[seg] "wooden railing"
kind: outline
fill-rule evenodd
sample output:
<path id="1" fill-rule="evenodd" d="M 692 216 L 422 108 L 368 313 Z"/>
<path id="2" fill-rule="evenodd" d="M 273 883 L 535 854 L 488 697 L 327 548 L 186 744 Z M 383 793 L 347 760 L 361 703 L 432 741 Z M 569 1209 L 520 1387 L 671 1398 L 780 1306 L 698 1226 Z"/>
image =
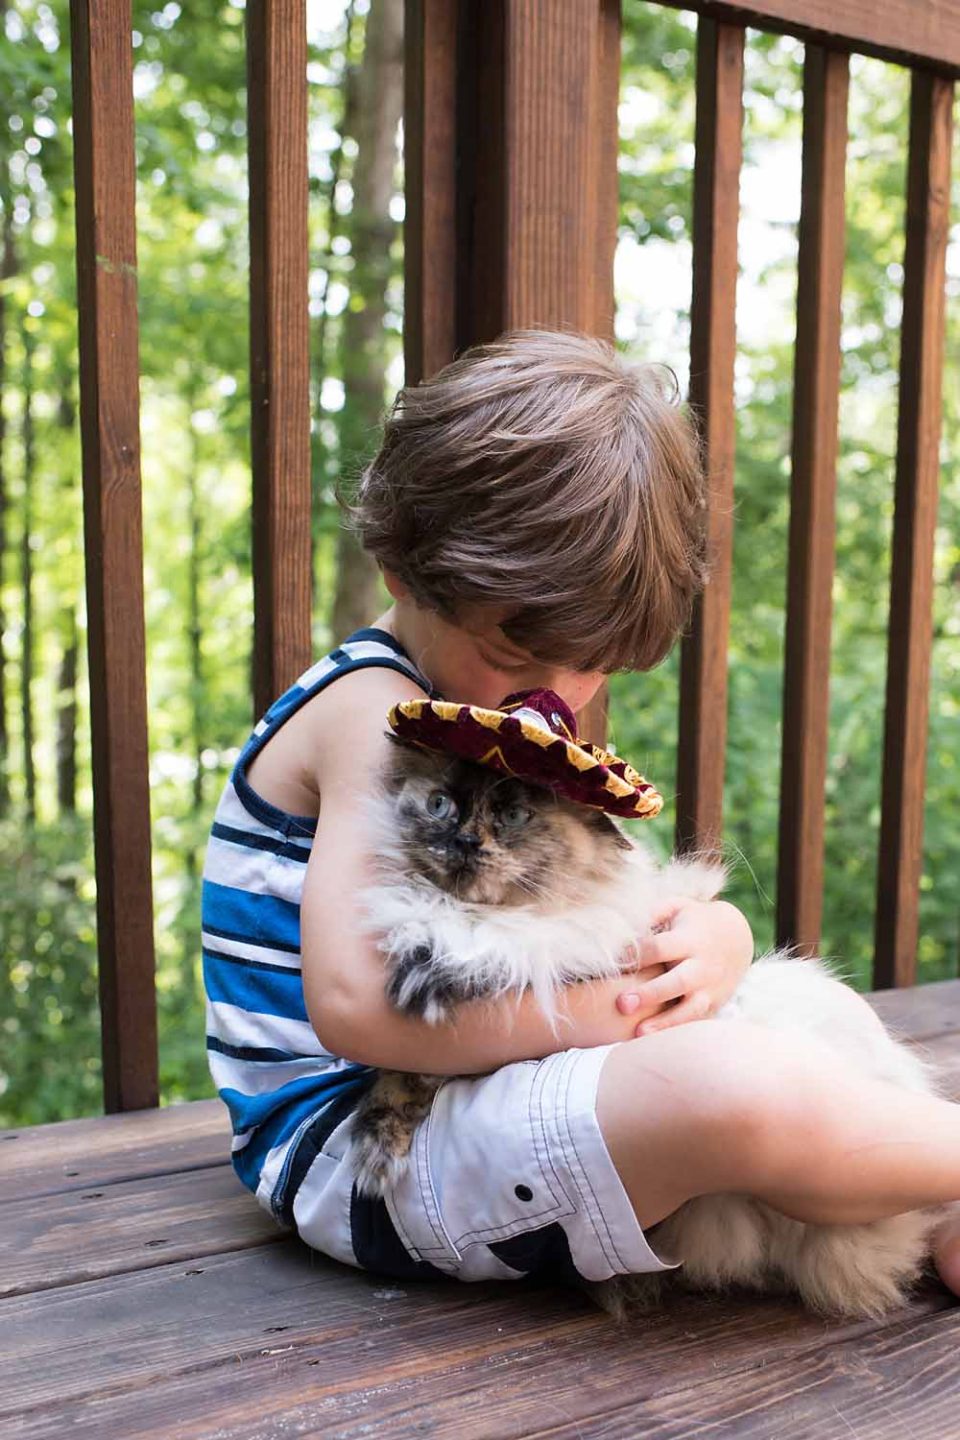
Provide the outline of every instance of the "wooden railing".
<path id="1" fill-rule="evenodd" d="M 703 427 L 712 494 L 709 542 L 713 577 L 700 602 L 681 659 L 677 844 L 710 848 L 721 838 L 734 479 L 733 377 L 745 24 L 799 35 L 806 44 L 777 937 L 813 950 L 820 935 L 849 50 L 912 67 L 903 321 L 874 985 L 878 988 L 914 981 L 921 860 L 953 78 L 960 71 L 960 0 L 768 0 L 743 6 L 711 1 L 685 6 L 699 11 L 690 397 Z M 406 0 L 405 358 L 408 384 L 512 324 L 568 325 L 611 337 L 617 218 L 618 0 Z M 157 1104 L 137 388 L 136 252 L 130 0 L 71 0 L 83 459 L 105 1102 L 109 1111 Z M 305 0 L 248 0 L 255 719 L 310 662 Z M 602 695 L 580 719 L 594 740 L 603 740 L 606 702 Z"/>

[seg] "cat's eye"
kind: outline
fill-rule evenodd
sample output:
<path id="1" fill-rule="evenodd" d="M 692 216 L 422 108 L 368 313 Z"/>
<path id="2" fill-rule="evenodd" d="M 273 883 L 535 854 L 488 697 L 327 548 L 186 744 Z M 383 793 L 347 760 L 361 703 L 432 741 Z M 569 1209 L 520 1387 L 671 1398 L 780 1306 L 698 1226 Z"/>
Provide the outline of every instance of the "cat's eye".
<path id="1" fill-rule="evenodd" d="M 449 795 L 441 790 L 434 790 L 428 796 L 426 802 L 427 813 L 433 818 L 440 819 L 447 819 L 456 813 L 457 808 L 455 803 Z"/>
<path id="2" fill-rule="evenodd" d="M 516 802 L 506 807 L 502 813 L 501 818 L 508 827 L 518 828 L 525 824 L 532 818 L 533 812 L 528 806 Z"/>

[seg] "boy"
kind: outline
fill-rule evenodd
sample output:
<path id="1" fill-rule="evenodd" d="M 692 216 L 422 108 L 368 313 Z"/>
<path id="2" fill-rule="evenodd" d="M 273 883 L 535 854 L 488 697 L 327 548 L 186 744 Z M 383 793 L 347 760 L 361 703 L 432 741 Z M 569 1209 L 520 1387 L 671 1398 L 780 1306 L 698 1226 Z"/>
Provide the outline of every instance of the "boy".
<path id="1" fill-rule="evenodd" d="M 466 352 L 431 380 L 400 392 L 350 515 L 364 545 L 378 559 L 394 605 L 311 667 L 269 710 L 244 748 L 217 808 L 204 875 L 203 922 L 211 1071 L 233 1117 L 235 1169 L 263 1205 L 311 1245 L 347 1263 L 402 1277 L 514 1278 L 535 1270 L 599 1280 L 618 1272 L 670 1269 L 680 1260 L 656 1254 L 643 1233 L 693 1195 L 730 1190 L 755 1194 L 800 1219 L 853 1222 L 960 1196 L 960 1108 L 865 1081 L 829 1048 L 725 1020 L 696 1026 L 731 994 L 753 955 L 749 925 L 731 904 L 678 901 L 665 912 L 670 926 L 634 951 L 646 982 L 599 981 L 568 988 L 562 1049 L 533 1000 L 463 1004 L 454 1025 L 437 1027 L 395 1012 L 384 997 L 382 961 L 358 930 L 354 897 L 367 878 L 367 844 L 356 804 L 357 787 L 375 774 L 387 753 L 385 713 L 395 701 L 427 695 L 495 707 L 508 691 L 547 686 L 580 712 L 613 669 L 648 669 L 669 653 L 703 581 L 704 483 L 693 434 L 650 367 L 629 366 L 604 341 L 565 332 L 517 331 Z M 383 1201 L 357 1195 L 350 1165 L 351 1114 L 376 1067 L 448 1075 L 415 1139 L 406 1176 Z M 923 1135 L 908 1167 L 896 1143 Z"/>

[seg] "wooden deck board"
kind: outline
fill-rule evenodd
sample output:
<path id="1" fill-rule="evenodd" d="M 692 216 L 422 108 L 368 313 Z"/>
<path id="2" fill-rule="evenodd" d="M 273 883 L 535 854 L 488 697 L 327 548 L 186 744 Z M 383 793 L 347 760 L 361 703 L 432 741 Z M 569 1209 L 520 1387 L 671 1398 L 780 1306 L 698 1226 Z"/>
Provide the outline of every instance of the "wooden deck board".
<path id="1" fill-rule="evenodd" d="M 2 1209 L 3 1229 L 0 1239 L 0 1297 L 72 1284 L 130 1270 L 139 1270 L 284 1239 L 285 1233 L 238 1182 L 231 1166 L 221 1164 L 204 1169 L 110 1184 L 90 1190 L 86 1189 L 5 1204 Z"/>
<path id="2" fill-rule="evenodd" d="M 142 1176 L 179 1172 L 229 1162 L 229 1129 L 223 1104 L 217 1099 L 151 1110 L 143 1110 L 0 1132 L 0 1202 L 93 1187 Z"/>
<path id="3" fill-rule="evenodd" d="M 229 1165 L 227 1116 L 219 1100 L 30 1129 L 0 1135 L 0 1207 L 5 1253 L 0 1279 L 9 1296 L 0 1304 L 0 1431 L 21 1437 L 216 1437 L 239 1440 L 309 1434 L 352 1437 L 592 1437 L 763 1437 L 941 1437 L 956 1433 L 960 1401 L 960 1305 L 931 1277 L 891 1322 L 824 1323 L 790 1300 L 678 1295 L 665 1309 L 621 1330 L 577 1292 L 531 1282 L 473 1285 L 398 1282 L 352 1269 L 311 1252 L 281 1231 L 238 1184 Z M 960 980 L 903 992 L 883 991 L 869 997 L 883 1018 L 943 1069 L 950 1092 L 960 1100 Z"/>

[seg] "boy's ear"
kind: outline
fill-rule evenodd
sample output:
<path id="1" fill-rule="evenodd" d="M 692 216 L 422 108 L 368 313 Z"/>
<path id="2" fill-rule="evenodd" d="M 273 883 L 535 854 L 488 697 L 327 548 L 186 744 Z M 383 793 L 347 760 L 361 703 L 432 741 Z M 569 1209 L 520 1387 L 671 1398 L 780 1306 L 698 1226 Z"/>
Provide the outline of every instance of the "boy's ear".
<path id="1" fill-rule="evenodd" d="M 394 600 L 405 600 L 409 598 L 409 591 L 400 579 L 390 570 L 385 566 L 381 564 L 381 570 L 385 586 Z"/>

